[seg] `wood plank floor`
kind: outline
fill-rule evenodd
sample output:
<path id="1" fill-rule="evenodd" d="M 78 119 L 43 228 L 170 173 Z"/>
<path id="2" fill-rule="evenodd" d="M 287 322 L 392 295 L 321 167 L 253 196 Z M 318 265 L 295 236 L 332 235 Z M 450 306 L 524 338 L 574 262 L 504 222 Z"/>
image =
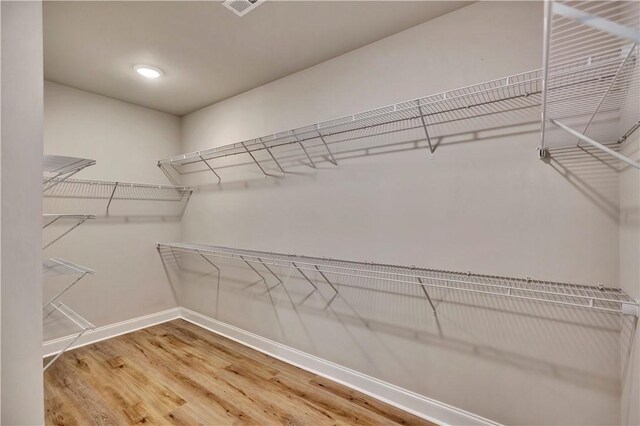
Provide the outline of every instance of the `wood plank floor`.
<path id="1" fill-rule="evenodd" d="M 182 320 L 175 320 L 64 353 L 45 373 L 45 420 L 47 425 L 116 425 L 141 424 L 206 425 L 251 424 L 322 425 L 383 424 L 434 425 L 429 422 L 338 384 L 270 357 Z"/>

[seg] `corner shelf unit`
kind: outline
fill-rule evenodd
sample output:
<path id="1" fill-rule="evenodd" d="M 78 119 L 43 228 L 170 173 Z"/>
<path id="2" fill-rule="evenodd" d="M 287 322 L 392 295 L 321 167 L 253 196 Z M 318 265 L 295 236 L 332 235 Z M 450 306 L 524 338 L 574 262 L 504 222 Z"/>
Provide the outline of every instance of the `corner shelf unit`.
<path id="1" fill-rule="evenodd" d="M 96 164 L 96 160 L 73 157 L 52 155 L 45 155 L 43 158 L 43 191 L 44 193 L 85 168 Z"/>
<path id="2" fill-rule="evenodd" d="M 44 365 L 44 370 L 47 370 L 58 358 L 87 332 L 95 330 L 95 326 L 70 308 L 61 302 L 56 302 L 49 305 L 51 309 L 49 313 L 45 315 L 45 319 L 50 318 L 52 314 L 57 313 L 61 314 L 65 320 L 69 321 L 78 331 L 72 335 L 72 337 L 68 344 L 50 360 Z"/>
<path id="3" fill-rule="evenodd" d="M 65 231 L 46 244 L 43 248 L 44 249 L 49 247 L 62 238 L 68 234 L 76 228 L 88 220 L 96 219 L 94 215 L 61 214 L 43 214 L 43 229 L 45 229 L 51 225 L 59 221 L 70 221 L 74 222 L 70 227 L 70 228 Z"/>
<path id="4" fill-rule="evenodd" d="M 102 199 L 107 200 L 106 210 L 108 212 L 113 200 L 148 201 L 179 202 L 183 202 L 187 203 L 193 191 L 190 187 L 182 186 L 151 184 L 114 181 L 79 179 L 64 179 L 56 185 L 55 189 L 47 192 L 44 197 L 95 199 Z"/>
<path id="5" fill-rule="evenodd" d="M 95 271 L 80 265 L 58 258 L 51 258 L 43 261 L 43 277 L 50 277 L 70 275 L 75 277 L 72 282 L 43 305 L 43 309 L 55 302 L 65 293 L 69 290 L 84 277 L 89 274 L 94 275 Z"/>
<path id="6" fill-rule="evenodd" d="M 274 271 L 274 268 L 287 268 L 299 274 L 317 291 L 317 285 L 310 277 L 312 273 L 320 276 L 320 280 L 329 285 L 334 293 L 328 304 L 339 294 L 339 284 L 332 281 L 334 276 L 344 276 L 361 278 L 371 282 L 387 282 L 420 287 L 435 314 L 436 310 L 427 289 L 434 288 L 546 303 L 603 312 L 610 312 L 638 316 L 638 302 L 624 293 L 621 289 L 553 282 L 437 270 L 403 266 L 351 261 L 236 249 L 202 244 L 168 243 L 157 243 L 159 254 L 167 253 L 174 257 L 181 253 L 198 255 L 220 271 L 219 267 L 215 265 L 215 259 L 224 259 L 237 261 L 246 264 L 264 281 L 266 273 L 272 275 L 280 284 L 284 284 Z M 263 273 L 259 272 L 257 268 L 263 268 Z"/>
<path id="7" fill-rule="evenodd" d="M 588 135 L 598 121 L 620 122 L 628 96 L 636 98 L 640 81 L 638 69 L 640 34 L 640 2 L 580 2 L 546 1 L 545 8 L 541 146 L 541 156 L 545 157 L 548 152 L 549 131 L 559 129 L 563 135 L 571 136 L 578 146 L 585 142 L 623 161 L 633 167 L 640 169 L 640 163 L 621 154 L 607 146 L 610 142 L 623 142 L 640 124 L 640 117 L 636 117 L 629 131 L 623 135 L 615 128 L 597 136 L 604 142 L 598 142 Z M 559 83 L 556 75 L 559 70 L 570 75 L 575 75 L 573 69 L 583 68 L 586 78 L 578 84 L 567 79 L 567 90 L 554 90 Z M 631 99 L 637 103 L 640 99 Z"/>

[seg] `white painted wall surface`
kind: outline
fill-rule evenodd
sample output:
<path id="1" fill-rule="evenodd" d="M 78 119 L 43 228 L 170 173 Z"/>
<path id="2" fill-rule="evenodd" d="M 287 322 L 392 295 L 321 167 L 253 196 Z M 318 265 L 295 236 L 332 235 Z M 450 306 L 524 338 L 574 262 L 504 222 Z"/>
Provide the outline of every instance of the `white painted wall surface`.
<path id="1" fill-rule="evenodd" d="M 592 284 L 618 285 L 618 186 L 616 174 L 588 154 L 577 159 L 560 151 L 549 165 L 537 160 L 535 149 L 540 141 L 535 116 L 533 124 L 444 138 L 432 162 L 424 149 L 339 160 L 337 169 L 324 161 L 317 172 L 300 166 L 283 178 L 262 178 L 255 166 L 247 165 L 245 178 L 219 185 L 209 172 L 186 177 L 185 182 L 201 184 L 182 221 L 183 240 L 242 248 L 419 266 Z M 325 310 L 322 298 L 312 297 L 308 303 L 296 305 L 308 291 L 300 277 L 289 277 L 287 295 L 281 287 L 268 294 L 247 269 L 224 263 L 220 293 L 216 289 L 216 276 L 205 263 L 192 258 L 183 265 L 182 286 L 174 281 L 180 304 L 220 320 L 488 418 L 509 424 L 615 424 L 620 422 L 620 321 L 619 317 L 436 291 L 439 324 L 421 297 L 393 287 L 394 295 L 346 287 L 344 299 Z M 484 1 L 183 117 L 182 147 L 175 154 L 227 144 L 539 67 L 541 55 L 542 3 Z"/>
<path id="2" fill-rule="evenodd" d="M 40 230 L 42 206 L 41 195 L 43 65 L 42 60 L 42 5 L 40 1 L 24 2 L 2 1 L 1 6 L 1 163 L 0 167 L 1 195 L 1 314 L 1 394 L 2 416 L 0 422 L 4 425 L 34 425 L 43 423 L 42 346 L 42 324 L 41 301 L 42 294 Z"/>
<path id="3" fill-rule="evenodd" d="M 164 272 L 154 244 L 159 239 L 180 239 L 179 208 L 152 201 L 135 201 L 113 200 L 108 217 L 106 211 L 107 200 L 85 200 L 58 198 L 45 198 L 45 213 L 61 213 L 96 214 L 98 218 L 82 225 L 46 250 L 45 256 L 62 258 L 96 270 L 95 276 L 86 278 L 64 296 L 62 301 L 98 326 L 102 326 L 175 307 L 174 296 L 164 277 Z M 97 163 L 74 176 L 80 178 L 163 184 L 169 183 L 153 161 L 156 157 L 170 154 L 179 149 L 180 119 L 175 116 L 45 81 L 45 102 L 44 153 L 96 159 Z M 45 299 L 70 281 L 66 279 L 45 279 Z M 67 334 L 65 329 L 54 326 L 45 328 L 45 338 L 54 338 Z M 63 224 L 47 228 L 44 240 L 50 241 L 53 234 L 62 232 L 65 228 Z"/>

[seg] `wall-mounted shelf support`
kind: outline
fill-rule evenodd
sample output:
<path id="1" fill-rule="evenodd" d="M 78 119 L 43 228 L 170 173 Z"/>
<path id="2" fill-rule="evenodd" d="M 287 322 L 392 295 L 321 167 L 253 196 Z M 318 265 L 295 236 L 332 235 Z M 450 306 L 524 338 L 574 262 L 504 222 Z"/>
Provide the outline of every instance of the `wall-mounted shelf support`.
<path id="1" fill-rule="evenodd" d="M 63 289 L 56 294 L 47 302 L 43 304 L 43 309 L 55 302 L 64 294 L 87 275 L 95 275 L 94 271 L 86 267 L 58 258 L 51 258 L 43 261 L 43 277 L 50 277 L 68 275 L 77 276 L 74 280 Z"/>
<path id="2" fill-rule="evenodd" d="M 265 277 L 256 269 L 255 264 L 268 265 L 272 274 L 277 275 L 274 267 L 292 269 L 297 271 L 303 279 L 314 288 L 300 303 L 304 303 L 312 294 L 319 293 L 319 289 L 309 273 L 317 273 L 335 292 L 332 302 L 338 294 L 336 279 L 340 277 L 353 277 L 372 282 L 381 282 L 394 283 L 406 286 L 419 286 L 435 316 L 436 312 L 435 304 L 427 288 L 470 293 L 578 308 L 599 312 L 606 312 L 638 316 L 638 302 L 627 295 L 621 289 L 534 280 L 529 278 L 523 279 L 446 271 L 402 266 L 340 260 L 266 252 L 262 252 L 199 244 L 171 243 L 159 243 L 157 246 L 160 253 L 164 250 L 182 254 L 193 253 L 210 257 L 237 261 L 248 265 L 266 282 Z"/>
<path id="3" fill-rule="evenodd" d="M 601 143 L 598 142 L 586 136 L 555 120 L 551 119 L 550 121 L 554 124 L 567 132 L 571 134 L 601 150 L 613 156 L 630 165 L 635 168 L 640 170 L 640 163 L 637 162 L 615 151 Z"/>
<path id="4" fill-rule="evenodd" d="M 73 323 L 79 330 L 65 347 L 50 360 L 44 367 L 45 371 L 64 353 L 83 336 L 87 332 L 95 330 L 95 326 L 84 318 L 68 307 L 61 302 L 58 302 L 51 305 L 52 309 L 51 313 L 56 312 L 60 313 L 67 319 Z"/>
<path id="5" fill-rule="evenodd" d="M 51 241 L 42 248 L 45 249 L 49 247 L 62 238 L 68 234 L 76 228 L 88 220 L 95 219 L 95 215 L 85 215 L 63 214 L 43 214 L 43 218 L 45 219 L 45 223 L 42 228 L 44 229 L 51 225 L 60 220 L 71 220 L 76 221 L 71 227 Z"/>

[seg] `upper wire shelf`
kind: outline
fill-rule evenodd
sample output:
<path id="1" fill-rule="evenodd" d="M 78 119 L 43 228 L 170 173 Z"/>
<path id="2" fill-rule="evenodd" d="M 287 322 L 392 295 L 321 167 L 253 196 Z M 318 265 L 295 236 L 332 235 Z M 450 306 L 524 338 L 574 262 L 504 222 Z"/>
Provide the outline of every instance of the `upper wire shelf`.
<path id="1" fill-rule="evenodd" d="M 172 254 L 181 253 L 191 253 L 199 255 L 212 264 L 214 258 L 235 260 L 247 264 L 262 277 L 254 265 L 263 265 L 271 275 L 274 267 L 295 269 L 304 278 L 316 287 L 309 278 L 310 273 L 319 273 L 323 281 L 329 284 L 335 293 L 339 294 L 338 286 L 327 277 L 344 276 L 357 277 L 380 282 L 387 282 L 421 287 L 435 314 L 435 308 L 427 291 L 430 288 L 435 288 L 547 303 L 638 316 L 638 302 L 627 295 L 620 289 L 601 286 L 593 286 L 466 273 L 393 265 L 322 258 L 245 250 L 199 244 L 171 243 L 158 243 L 158 249 L 168 251 Z"/>
<path id="2" fill-rule="evenodd" d="M 56 237 L 51 241 L 44 245 L 43 249 L 46 249 L 69 233 L 82 224 L 88 220 L 95 219 L 95 215 L 62 214 L 43 214 L 43 229 L 45 229 L 51 225 L 59 221 L 74 221 L 70 227 L 70 228 L 65 231 L 61 234 Z"/>
<path id="3" fill-rule="evenodd" d="M 177 202 L 185 202 L 185 207 L 193 191 L 190 187 L 182 186 L 114 181 L 79 179 L 65 179 L 58 184 L 54 189 L 46 193 L 45 197 L 69 198 L 92 199 L 101 199 L 108 200 L 106 209 L 108 213 L 113 200 L 148 201 Z"/>
<path id="4" fill-rule="evenodd" d="M 49 360 L 44 367 L 44 371 L 48 368 L 67 350 L 86 333 L 95 330 L 95 326 L 87 320 L 67 306 L 61 302 L 56 302 L 49 305 L 50 311 L 44 315 L 45 326 L 57 323 L 57 321 L 52 321 L 52 315 L 55 313 L 61 314 L 61 318 L 62 318 L 70 322 L 73 327 L 77 330 L 72 336 L 70 342 L 50 360 Z"/>
<path id="5" fill-rule="evenodd" d="M 265 160 L 276 166 L 279 172 L 286 173 L 283 161 L 294 152 L 308 165 L 315 169 L 318 158 L 323 158 L 337 166 L 336 157 L 332 149 L 335 144 L 354 140 L 373 134 L 383 127 L 390 132 L 418 129 L 428 143 L 430 152 L 434 153 L 437 145 L 430 133 L 430 127 L 513 110 L 516 103 L 519 108 L 538 107 L 540 103 L 541 83 L 541 70 L 534 70 L 399 103 L 258 138 L 195 152 L 180 155 L 158 161 L 158 165 L 169 175 L 172 169 L 180 174 L 184 174 L 182 167 L 202 163 L 221 181 L 220 175 L 211 161 L 231 156 L 246 155 L 265 175 L 269 175 L 264 166 Z M 258 151 L 264 154 L 261 162 L 257 155 Z"/>
<path id="6" fill-rule="evenodd" d="M 54 187 L 73 175 L 85 168 L 96 164 L 96 160 L 73 157 L 52 155 L 44 155 L 43 160 L 43 193 Z"/>
<path id="7" fill-rule="evenodd" d="M 640 2 L 547 1 L 545 15 L 543 75 L 541 153 L 545 156 L 548 143 L 567 136 L 578 145 L 585 142 L 616 157 L 634 167 L 640 168 L 640 164 L 624 156 L 607 146 L 610 142 L 623 142 L 626 129 L 620 130 L 621 119 L 628 105 L 640 102 L 637 95 L 640 79 L 638 68 L 640 33 Z M 636 126 L 640 119 L 637 115 L 627 127 Z M 579 67 L 583 69 L 579 72 L 573 71 Z M 566 87 L 558 90 L 557 85 Z M 607 122 L 615 125 L 606 127 Z M 574 81 L 577 76 L 581 81 Z"/>

